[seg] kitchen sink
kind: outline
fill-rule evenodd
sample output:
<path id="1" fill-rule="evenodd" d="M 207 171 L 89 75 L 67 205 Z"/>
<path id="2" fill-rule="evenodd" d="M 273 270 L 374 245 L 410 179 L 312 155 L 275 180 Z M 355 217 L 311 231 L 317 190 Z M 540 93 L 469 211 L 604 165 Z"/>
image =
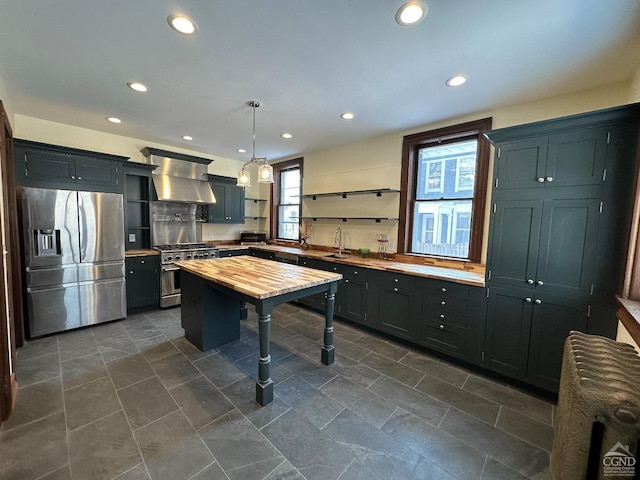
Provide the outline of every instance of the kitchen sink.
<path id="1" fill-rule="evenodd" d="M 353 255 L 345 254 L 339 254 L 335 253 L 333 254 L 325 255 L 325 257 L 334 258 L 349 258 L 353 257 Z"/>

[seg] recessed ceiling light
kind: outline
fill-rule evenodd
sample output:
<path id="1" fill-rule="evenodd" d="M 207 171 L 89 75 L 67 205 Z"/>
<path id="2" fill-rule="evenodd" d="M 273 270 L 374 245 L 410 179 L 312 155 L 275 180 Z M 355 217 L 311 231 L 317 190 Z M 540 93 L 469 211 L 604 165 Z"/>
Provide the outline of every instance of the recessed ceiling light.
<path id="1" fill-rule="evenodd" d="M 238 148 L 237 151 L 237 152 L 242 153 L 246 153 L 246 149 L 242 148 Z"/>
<path id="2" fill-rule="evenodd" d="M 342 114 L 341 117 L 342 118 L 346 120 L 350 120 L 354 118 L 355 116 L 356 115 L 351 112 L 346 112 Z"/>
<path id="3" fill-rule="evenodd" d="M 193 139 L 193 137 L 189 135 L 184 135 L 181 137 L 183 140 L 192 141 Z"/>
<path id="4" fill-rule="evenodd" d="M 397 10 L 395 17 L 397 23 L 402 26 L 414 25 L 424 19 L 426 16 L 428 9 L 426 5 L 419 1 L 411 1 L 406 3 Z"/>
<path id="5" fill-rule="evenodd" d="M 454 87 L 460 86 L 467 82 L 468 78 L 468 76 L 460 74 L 452 77 L 448 79 L 445 83 L 447 86 Z"/>
<path id="6" fill-rule="evenodd" d="M 197 33 L 198 28 L 195 22 L 189 18 L 183 15 L 172 15 L 167 18 L 167 20 L 172 29 L 180 33 L 187 35 L 191 35 Z"/>
<path id="7" fill-rule="evenodd" d="M 291 133 L 285 132 L 281 134 L 281 137 L 287 139 L 293 138 L 292 137 L 293 135 Z"/>
<path id="8" fill-rule="evenodd" d="M 145 85 L 139 82 L 128 82 L 127 85 L 130 88 L 138 92 L 147 92 L 149 88 Z"/>
<path id="9" fill-rule="evenodd" d="M 122 122 L 121 119 L 120 119 L 116 117 L 107 117 L 107 120 L 112 123 L 119 124 Z"/>

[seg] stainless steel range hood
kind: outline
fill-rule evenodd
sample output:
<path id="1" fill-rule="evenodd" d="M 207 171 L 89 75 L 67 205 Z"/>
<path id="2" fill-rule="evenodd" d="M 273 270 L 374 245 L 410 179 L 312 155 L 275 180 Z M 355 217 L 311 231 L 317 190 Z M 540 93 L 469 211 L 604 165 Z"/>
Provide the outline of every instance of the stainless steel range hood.
<path id="1" fill-rule="evenodd" d="M 153 172 L 152 177 L 157 196 L 159 201 L 200 204 L 211 204 L 216 202 L 215 197 L 207 180 L 207 167 L 212 160 L 146 147 L 141 152 L 150 159 L 150 163 L 158 166 Z"/>

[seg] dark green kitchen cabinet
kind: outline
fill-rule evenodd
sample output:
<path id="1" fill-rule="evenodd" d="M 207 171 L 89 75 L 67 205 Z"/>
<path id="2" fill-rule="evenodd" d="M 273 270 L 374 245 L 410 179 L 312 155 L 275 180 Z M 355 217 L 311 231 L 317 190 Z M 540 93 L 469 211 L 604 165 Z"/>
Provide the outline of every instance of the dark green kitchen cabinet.
<path id="1" fill-rule="evenodd" d="M 122 193 L 122 179 L 123 163 L 127 161 L 126 157 L 119 156 L 21 140 L 14 140 L 14 155 L 16 163 L 16 179 L 18 184 L 26 186 L 48 188 Z"/>
<path id="2" fill-rule="evenodd" d="M 497 190 L 531 188 L 548 188 L 568 186 L 598 185 L 605 181 L 605 174 L 608 136 L 611 129 L 607 126 L 583 129 L 530 139 L 507 142 L 497 147 L 495 163 L 496 172 L 494 186 Z"/>
<path id="3" fill-rule="evenodd" d="M 239 187 L 235 185 L 235 180 L 223 177 L 209 176 L 209 182 L 216 199 L 216 203 L 208 205 L 207 221 L 211 223 L 225 223 L 232 224 L 245 223 L 245 191 L 243 187 Z"/>
<path id="4" fill-rule="evenodd" d="M 366 269 L 352 266 L 335 264 L 332 270 L 343 275 L 343 279 L 339 282 L 336 296 L 335 315 L 358 323 L 367 324 L 367 290 L 368 286 Z"/>
<path id="5" fill-rule="evenodd" d="M 568 297 L 560 293 L 536 293 L 533 299 L 530 340 L 527 367 L 527 377 L 532 384 L 551 391 L 556 391 L 559 386 L 564 341 L 571 330 L 586 332 L 589 312 L 589 302 L 588 297 Z"/>
<path id="6" fill-rule="evenodd" d="M 159 306 L 160 279 L 159 272 L 159 255 L 144 255 L 142 256 L 131 256 L 125 258 L 126 276 L 127 311 L 136 311 L 155 308 Z"/>
<path id="7" fill-rule="evenodd" d="M 599 221 L 603 202 L 599 199 L 561 200 L 499 200 L 494 203 L 494 211 L 491 222 L 492 238 L 489 254 L 487 275 L 492 284 L 549 289 L 568 295 L 590 294 L 596 254 Z"/>
<path id="8" fill-rule="evenodd" d="M 491 369 L 552 392 L 558 389 L 564 340 L 572 329 L 613 338 L 616 332 L 615 295 L 621 292 L 627 245 L 627 234 L 630 224 L 630 208 L 634 182 L 630 172 L 635 172 L 640 105 L 632 105 L 486 132 L 495 147 L 495 162 L 487 260 L 485 329 L 482 350 L 483 365 Z"/>
<path id="9" fill-rule="evenodd" d="M 236 256 L 247 255 L 251 255 L 249 248 L 244 248 L 242 249 L 232 249 L 224 250 L 224 249 L 219 251 L 219 256 L 220 258 Z"/>
<path id="10" fill-rule="evenodd" d="M 487 316 L 484 349 L 484 361 L 491 369 L 550 391 L 556 391 L 558 387 L 564 341 L 571 330 L 586 331 L 589 306 L 587 298 L 572 298 L 556 293 L 543 293 L 526 288 L 500 287 L 489 287 L 487 299 Z"/>
<path id="11" fill-rule="evenodd" d="M 417 278 L 415 282 L 415 306 L 418 310 L 417 314 L 418 332 L 417 342 L 427 347 L 447 354 L 456 357 L 476 362 L 480 359 L 480 348 L 479 339 L 481 335 L 483 288 L 450 282 L 437 279 Z"/>
<path id="12" fill-rule="evenodd" d="M 324 312 L 325 308 L 325 293 L 319 293 L 297 299 L 299 304 Z M 333 271 L 333 263 L 315 259 L 303 257 L 300 257 L 298 264 L 300 266 L 327 271 Z M 337 310 L 334 303 L 334 316 Z"/>
<path id="13" fill-rule="evenodd" d="M 377 329 L 398 337 L 414 341 L 417 337 L 418 324 L 416 318 L 416 310 L 414 306 L 415 297 L 414 292 L 414 276 L 385 272 L 371 271 L 369 275 L 369 286 L 368 319 L 372 326 Z"/>
<path id="14" fill-rule="evenodd" d="M 151 175 L 156 166 L 131 162 L 124 165 L 124 213 L 125 245 L 126 250 L 135 249 L 148 249 L 153 246 L 152 237 L 151 204 L 153 189 Z"/>

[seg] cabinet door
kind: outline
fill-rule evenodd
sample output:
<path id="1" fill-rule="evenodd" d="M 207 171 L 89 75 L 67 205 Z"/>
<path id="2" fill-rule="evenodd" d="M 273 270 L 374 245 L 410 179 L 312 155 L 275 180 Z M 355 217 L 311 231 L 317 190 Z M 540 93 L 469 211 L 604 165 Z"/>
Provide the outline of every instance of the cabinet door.
<path id="1" fill-rule="evenodd" d="M 533 309 L 527 372 L 528 379 L 533 383 L 548 390 L 558 392 L 564 343 L 566 338 L 571 330 L 586 332 L 588 313 L 588 300 L 584 298 L 568 297 L 561 294 L 546 294 L 536 293 Z"/>
<path id="2" fill-rule="evenodd" d="M 542 188 L 545 184 L 544 176 L 546 170 L 545 166 L 547 155 L 547 139 L 545 137 L 528 140 L 507 143 L 499 145 L 496 154 L 495 166 L 496 170 L 494 187 L 498 190 L 503 190 L 527 188 Z"/>
<path id="3" fill-rule="evenodd" d="M 24 171 L 27 179 L 45 181 L 75 182 L 75 159 L 71 156 L 53 153 L 34 151 L 24 151 Z"/>
<path id="4" fill-rule="evenodd" d="M 118 164 L 111 162 L 97 159 L 93 159 L 78 157 L 76 161 L 75 171 L 76 173 L 76 181 L 80 184 L 107 187 L 117 187 L 119 183 L 119 177 Z"/>
<path id="5" fill-rule="evenodd" d="M 589 296 L 593 279 L 601 202 L 597 199 L 583 199 L 581 200 L 547 200 L 543 202 L 543 208 L 537 268 L 530 278 L 536 282 L 536 290 L 540 293 L 551 291 L 559 295 L 575 297 L 577 295 Z"/>
<path id="6" fill-rule="evenodd" d="M 208 205 L 208 213 L 207 218 L 209 223 L 226 223 L 226 185 L 210 183 L 213 192 L 217 203 Z"/>
<path id="7" fill-rule="evenodd" d="M 609 127 L 600 127 L 596 128 L 588 128 L 561 134 L 549 136 L 548 157 L 544 176 L 546 187 L 597 185 L 604 183 L 604 174 L 607 152 L 607 142 Z"/>
<path id="8" fill-rule="evenodd" d="M 391 334 L 400 337 L 411 340 L 415 338 L 415 323 L 412 306 L 412 292 L 399 287 L 393 287 L 384 285 L 380 290 L 380 294 L 378 306 L 378 328 Z"/>
<path id="9" fill-rule="evenodd" d="M 129 257 L 125 259 L 126 267 L 126 276 L 127 310 L 145 307 L 153 308 L 158 306 L 160 286 L 159 277 L 159 260 L 157 256 L 143 256 L 139 257 Z"/>
<path id="10" fill-rule="evenodd" d="M 499 201 L 494 204 L 494 212 L 492 218 L 490 252 L 488 278 L 491 284 L 498 283 L 502 285 L 525 286 L 529 279 L 535 278 L 535 273 L 539 244 L 542 201 Z"/>
<path id="11" fill-rule="evenodd" d="M 513 288 L 489 287 L 488 292 L 486 326 L 485 324 L 484 361 L 489 368 L 502 373 L 522 379 L 526 373 L 533 299 L 529 290 L 525 288 Z"/>
<path id="12" fill-rule="evenodd" d="M 343 274 L 343 280 L 339 283 L 338 292 L 336 298 L 338 305 L 338 315 L 347 319 L 360 323 L 366 323 L 366 296 L 367 290 L 366 273 L 363 269 L 345 268 L 338 272 Z"/>
<path id="13" fill-rule="evenodd" d="M 245 223 L 245 198 L 244 188 L 232 185 L 226 186 L 225 209 L 225 216 L 229 223 Z"/>

